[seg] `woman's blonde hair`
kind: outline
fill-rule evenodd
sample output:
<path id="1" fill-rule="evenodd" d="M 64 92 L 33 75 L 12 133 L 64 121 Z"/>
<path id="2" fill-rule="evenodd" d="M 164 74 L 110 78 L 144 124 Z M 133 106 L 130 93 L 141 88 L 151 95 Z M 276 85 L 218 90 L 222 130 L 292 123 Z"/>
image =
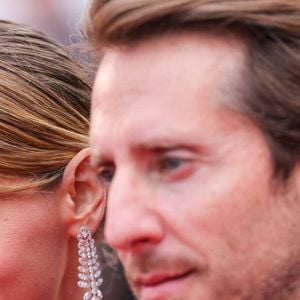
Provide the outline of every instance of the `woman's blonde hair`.
<path id="1" fill-rule="evenodd" d="M 25 26 L 5 21 L 0 21 L 0 178 L 5 180 L 5 184 L 0 186 L 0 193 L 14 192 L 29 189 L 46 189 L 54 187 L 60 180 L 65 167 L 75 154 L 88 145 L 88 137 L 90 97 L 90 86 L 86 74 L 81 66 L 71 59 L 67 52 L 55 42 L 44 35 Z"/>

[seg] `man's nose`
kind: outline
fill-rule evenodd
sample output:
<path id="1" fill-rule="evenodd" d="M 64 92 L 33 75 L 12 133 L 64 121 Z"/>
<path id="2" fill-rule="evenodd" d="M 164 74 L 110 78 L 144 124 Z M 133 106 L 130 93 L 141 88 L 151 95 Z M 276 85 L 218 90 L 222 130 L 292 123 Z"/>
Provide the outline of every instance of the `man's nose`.
<path id="1" fill-rule="evenodd" d="M 117 250 L 125 250 L 138 251 L 145 246 L 153 245 L 160 242 L 164 235 L 164 229 L 156 207 L 153 206 L 154 201 L 151 201 L 155 193 L 149 189 L 146 181 L 132 172 L 117 172 L 114 177 L 113 181 L 109 190 L 106 215 L 105 236 L 108 243 Z"/>

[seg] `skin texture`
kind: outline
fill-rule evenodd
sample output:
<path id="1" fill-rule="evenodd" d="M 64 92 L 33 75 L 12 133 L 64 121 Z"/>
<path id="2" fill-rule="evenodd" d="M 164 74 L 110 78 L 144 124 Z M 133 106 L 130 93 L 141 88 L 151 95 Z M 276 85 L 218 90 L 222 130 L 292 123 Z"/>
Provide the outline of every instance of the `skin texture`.
<path id="1" fill-rule="evenodd" d="M 0 250 L 1 255 L 0 258 L 0 299 L 57 299 L 56 297 L 63 273 L 63 264 L 66 258 L 66 244 L 64 240 L 66 233 L 66 226 L 63 225 L 59 217 L 59 200 L 55 199 L 54 195 L 48 196 L 35 192 L 31 192 L 28 194 L 18 195 L 4 198 L 0 202 L 1 237 Z"/>
<path id="2" fill-rule="evenodd" d="M 270 152 L 264 136 L 257 126 L 244 116 L 228 108 L 240 97 L 237 89 L 245 80 L 243 73 L 246 58 L 244 46 L 233 38 L 224 39 L 209 35 L 184 33 L 176 36 L 167 36 L 146 41 L 132 47 L 107 50 L 97 75 L 93 94 L 91 132 L 92 162 L 100 178 L 106 185 L 108 192 L 105 233 L 108 243 L 116 249 L 125 269 L 129 282 L 139 300 L 220 300 L 298 299 L 300 245 L 295 237 L 299 236 L 299 172 L 297 167 L 286 185 L 276 182 L 272 176 L 272 164 Z"/>

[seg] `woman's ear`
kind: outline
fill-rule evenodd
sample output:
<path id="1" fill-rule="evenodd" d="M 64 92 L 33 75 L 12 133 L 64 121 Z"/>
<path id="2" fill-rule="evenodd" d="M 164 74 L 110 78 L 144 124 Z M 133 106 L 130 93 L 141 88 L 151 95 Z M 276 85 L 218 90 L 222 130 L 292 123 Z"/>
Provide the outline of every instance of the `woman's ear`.
<path id="1" fill-rule="evenodd" d="M 90 148 L 86 148 L 75 155 L 71 161 L 68 164 L 65 169 L 63 177 L 59 190 L 59 194 L 62 199 L 62 216 L 68 227 L 68 231 L 71 236 L 76 237 L 81 226 L 86 226 L 94 233 L 96 232 L 104 216 L 105 208 L 105 192 L 103 187 L 90 164 Z"/>

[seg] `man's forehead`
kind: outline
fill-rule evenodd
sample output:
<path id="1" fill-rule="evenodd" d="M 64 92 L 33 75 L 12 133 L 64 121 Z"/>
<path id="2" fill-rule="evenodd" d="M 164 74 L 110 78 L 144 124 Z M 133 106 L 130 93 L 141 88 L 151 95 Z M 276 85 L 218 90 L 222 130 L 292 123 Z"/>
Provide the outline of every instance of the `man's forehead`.
<path id="1" fill-rule="evenodd" d="M 216 110 L 195 116 L 194 114 L 191 118 L 187 115 L 180 120 L 168 118 L 164 119 L 164 114 L 160 115 L 159 118 L 145 118 L 144 122 L 140 119 L 138 120 L 129 118 L 129 122 L 123 124 L 122 120 L 114 119 L 113 115 L 104 118 L 103 115 L 94 121 L 91 131 L 92 163 L 95 167 L 103 163 L 115 161 L 115 159 L 134 154 L 138 155 L 163 151 L 174 149 L 200 149 L 204 154 L 209 149 L 213 149 L 223 144 L 223 140 L 226 140 L 227 136 L 241 130 L 246 130 L 250 131 L 252 127 L 251 122 L 243 116 L 235 112 L 225 109 Z"/>
<path id="2" fill-rule="evenodd" d="M 125 135 L 130 137 L 137 144 L 147 144 L 146 138 L 149 132 L 153 131 L 156 122 L 165 130 L 174 121 L 171 114 L 175 108 L 180 126 L 175 126 L 177 131 L 188 132 L 189 119 L 188 99 L 193 93 L 193 98 L 205 105 L 199 109 L 204 117 L 207 106 L 205 102 L 210 103 L 214 100 L 217 88 L 223 84 L 220 89 L 223 94 L 226 89 L 230 89 L 229 78 L 234 73 L 239 73 L 237 69 L 244 59 L 244 54 L 240 47 L 233 42 L 219 41 L 216 37 L 208 36 L 200 37 L 187 35 L 175 40 L 174 37 L 168 45 L 164 39 L 157 44 L 146 42 L 131 50 L 116 49 L 108 52 L 98 72 L 93 94 L 91 136 L 92 146 L 96 145 L 97 151 L 105 153 L 104 149 L 99 149 L 101 143 L 105 149 L 109 146 L 104 144 L 108 140 L 112 141 L 113 136 L 121 138 Z M 199 55 L 199 50 L 204 47 L 203 56 Z M 156 114 L 160 113 L 164 111 L 160 118 L 155 118 Z M 176 52 L 177 47 L 183 47 L 182 51 Z M 123 136 L 118 136 L 117 131 L 123 132 Z M 125 128 L 135 129 L 126 132 Z M 219 47 L 224 44 L 225 50 Z M 221 77 L 219 70 L 224 71 Z M 140 141 L 141 137 L 144 137 L 144 141 Z M 144 59 L 148 54 L 150 58 Z M 122 144 L 119 139 L 118 144 Z M 215 54 L 211 52 L 212 48 Z"/>
<path id="3" fill-rule="evenodd" d="M 119 88 L 126 87 L 126 80 L 131 78 L 136 81 L 136 86 L 144 82 L 148 77 L 154 80 L 157 76 L 157 69 L 160 68 L 160 76 L 170 72 L 172 69 L 180 73 L 199 68 L 209 68 L 212 64 L 217 67 L 221 64 L 234 65 L 239 66 L 244 60 L 244 56 L 246 52 L 244 43 L 235 37 L 226 38 L 207 33 L 182 32 L 177 34 L 165 35 L 146 40 L 132 46 L 115 48 L 107 50 L 104 55 L 96 79 L 98 82 L 107 84 L 113 81 L 119 83 Z M 126 76 L 124 78 L 124 72 L 126 72 Z"/>
<path id="4" fill-rule="evenodd" d="M 98 71 L 93 91 L 92 112 L 101 105 L 101 111 L 115 110 L 113 111 L 121 110 L 122 106 L 132 105 L 132 98 L 137 99 L 141 97 L 149 96 L 149 101 L 151 101 L 151 95 L 157 98 L 157 93 L 161 94 L 168 90 L 174 90 L 174 94 L 182 92 L 185 88 L 183 84 L 187 84 L 189 88 L 194 84 L 194 88 L 202 88 L 208 90 L 204 83 L 209 79 L 213 85 L 208 88 L 215 92 L 219 87 L 222 91 L 230 89 L 229 81 L 231 80 L 236 83 L 241 77 L 241 69 L 245 67 L 244 60 L 245 62 L 244 48 L 236 41 L 224 41 L 220 38 L 209 36 L 200 37 L 193 35 L 181 36 L 177 39 L 172 38 L 169 44 L 167 38 L 162 38 L 154 45 L 148 41 L 129 50 L 117 49 L 110 50 L 105 54 L 101 65 Z M 134 105 L 138 105 L 137 100 Z M 130 94 L 129 98 L 126 94 Z"/>

